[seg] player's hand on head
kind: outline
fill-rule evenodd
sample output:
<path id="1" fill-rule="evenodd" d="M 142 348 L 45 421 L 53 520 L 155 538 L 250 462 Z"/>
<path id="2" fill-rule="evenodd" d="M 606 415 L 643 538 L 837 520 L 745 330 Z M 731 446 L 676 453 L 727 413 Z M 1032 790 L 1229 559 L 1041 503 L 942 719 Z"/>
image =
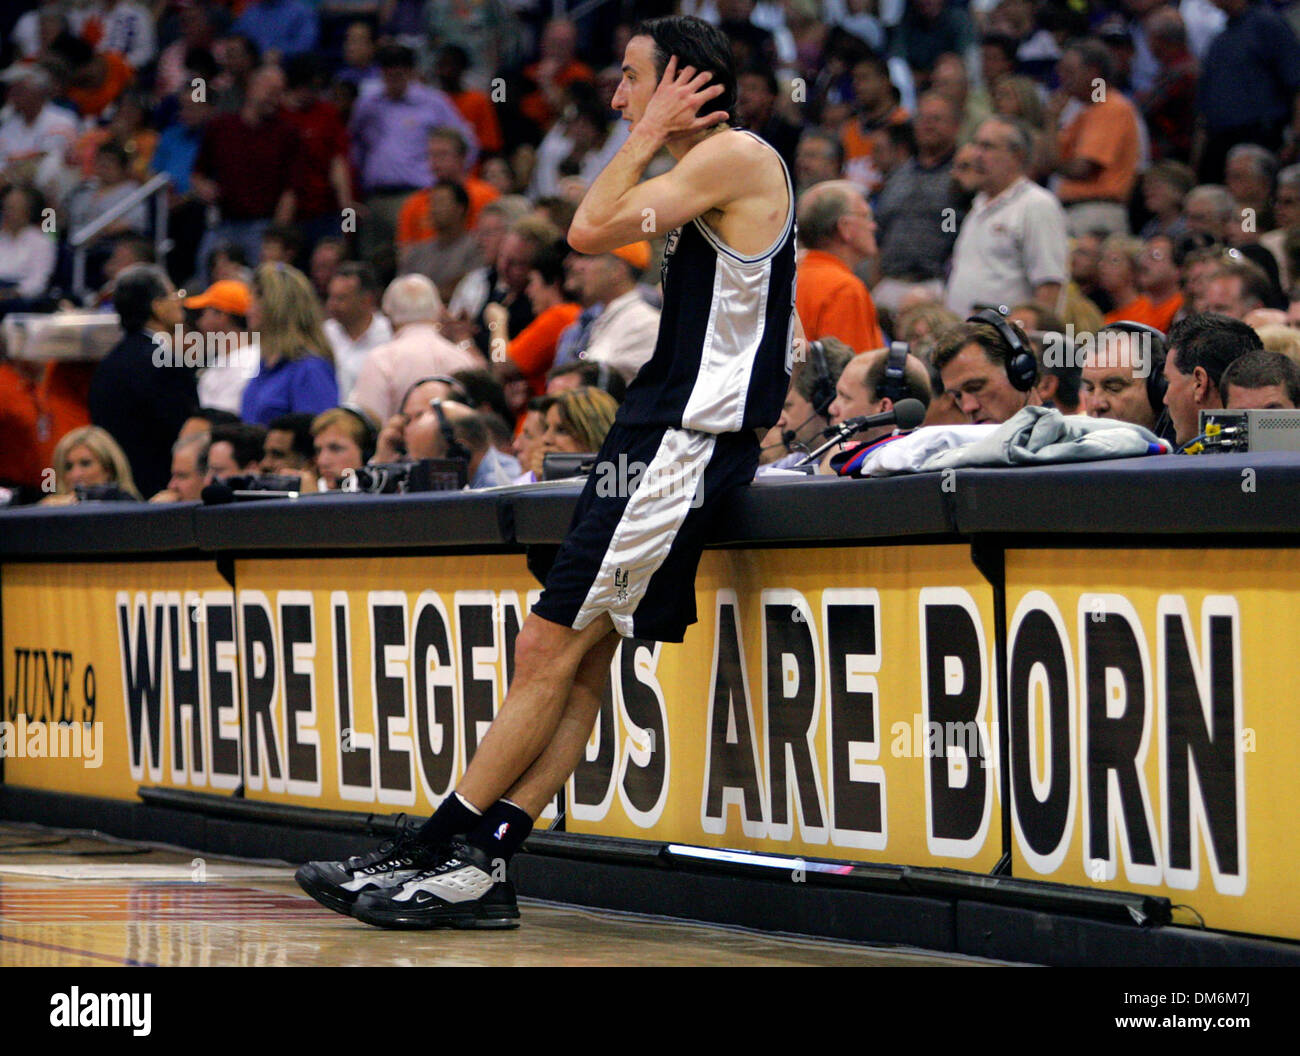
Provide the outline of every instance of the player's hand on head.
<path id="1" fill-rule="evenodd" d="M 723 93 L 725 86 L 713 83 L 710 71 L 697 71 L 693 66 L 679 67 L 676 56 L 671 56 L 662 77 L 646 109 L 643 119 L 658 129 L 667 137 L 693 134 L 725 121 L 729 117 L 724 110 L 698 116 L 700 107 Z"/>

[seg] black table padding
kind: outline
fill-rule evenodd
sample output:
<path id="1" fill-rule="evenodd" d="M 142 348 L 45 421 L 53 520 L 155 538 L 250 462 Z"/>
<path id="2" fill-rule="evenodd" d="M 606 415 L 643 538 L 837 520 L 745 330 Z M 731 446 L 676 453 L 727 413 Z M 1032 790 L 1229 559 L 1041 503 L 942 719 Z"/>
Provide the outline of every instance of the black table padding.
<path id="1" fill-rule="evenodd" d="M 0 512 L 0 556 L 81 555 L 168 553 L 195 549 L 194 504 L 157 504 L 114 502 L 88 502 L 60 507 L 22 507 Z"/>
<path id="2" fill-rule="evenodd" d="M 742 489 L 718 515 L 711 541 L 717 545 L 867 543 L 876 540 L 1016 537 L 1016 546 L 1037 535 L 1046 546 L 1077 535 L 1158 536 L 1194 541 L 1194 536 L 1293 536 L 1300 532 L 1300 453 L 1188 457 L 1163 456 L 1061 466 L 960 470 L 864 480 L 830 478 L 762 480 Z M 144 555 L 189 552 L 494 548 L 558 543 L 567 531 L 583 483 L 577 480 L 547 487 L 391 496 L 334 495 L 237 503 L 222 506 L 89 503 L 51 509 L 31 507 L 0 511 L 0 557 Z"/>
<path id="3" fill-rule="evenodd" d="M 206 551 L 416 547 L 500 546 L 512 541 L 503 528 L 502 499 L 495 493 L 456 492 L 381 496 L 351 495 L 315 495 L 295 500 L 270 500 L 243 502 L 199 508 L 195 514 L 195 530 L 199 547 Z"/>

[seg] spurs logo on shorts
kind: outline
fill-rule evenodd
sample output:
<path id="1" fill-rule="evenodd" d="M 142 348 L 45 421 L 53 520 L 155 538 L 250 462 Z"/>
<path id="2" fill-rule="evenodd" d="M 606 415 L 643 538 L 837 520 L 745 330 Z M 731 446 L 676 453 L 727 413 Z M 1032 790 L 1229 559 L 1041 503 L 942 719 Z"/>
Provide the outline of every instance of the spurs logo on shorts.
<path id="1" fill-rule="evenodd" d="M 616 603 L 623 604 L 627 602 L 629 596 L 628 591 L 629 574 L 621 568 L 616 568 L 614 575 L 614 583 L 616 590 Z"/>
<path id="2" fill-rule="evenodd" d="M 668 265 L 671 257 L 675 251 L 681 235 L 681 228 L 676 228 L 671 231 L 667 237 L 661 261 L 661 282 L 666 281 Z"/>

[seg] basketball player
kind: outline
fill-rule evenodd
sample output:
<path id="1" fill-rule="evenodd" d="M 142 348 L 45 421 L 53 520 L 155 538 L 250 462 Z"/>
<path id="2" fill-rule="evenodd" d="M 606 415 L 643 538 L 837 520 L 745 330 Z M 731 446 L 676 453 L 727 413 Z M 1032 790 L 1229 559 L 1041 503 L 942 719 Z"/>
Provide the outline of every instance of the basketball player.
<path id="1" fill-rule="evenodd" d="M 678 643 L 695 617 L 693 582 L 710 522 L 734 488 L 752 480 L 758 461 L 758 437 L 778 419 L 787 390 L 794 328 L 795 236 L 793 186 L 779 154 L 760 138 L 727 125 L 737 91 L 728 38 L 700 19 L 673 16 L 641 23 L 629 41 L 613 106 L 630 122 L 629 138 L 585 194 L 568 239 L 579 253 L 600 254 L 644 238 L 648 230 L 669 231 L 663 268 L 664 302 L 656 350 L 633 382 L 598 458 L 541 596 L 520 631 L 515 648 L 515 674 L 505 701 L 458 786 L 423 827 L 368 856 L 301 867 L 298 882 L 323 905 L 375 925 L 406 928 L 515 926 L 518 913 L 504 866 L 581 759 L 595 721 L 620 635 Z M 621 457 L 649 468 L 611 497 L 607 484 Z M 665 146 L 677 161 L 669 172 L 640 183 L 647 164 Z"/>

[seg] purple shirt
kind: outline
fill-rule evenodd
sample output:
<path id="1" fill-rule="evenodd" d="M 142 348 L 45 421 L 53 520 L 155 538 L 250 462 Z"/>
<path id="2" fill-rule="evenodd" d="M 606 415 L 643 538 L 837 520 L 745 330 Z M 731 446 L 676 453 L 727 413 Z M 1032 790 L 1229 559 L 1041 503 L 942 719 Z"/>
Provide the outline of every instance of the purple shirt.
<path id="1" fill-rule="evenodd" d="M 279 416 L 290 413 L 306 413 L 314 415 L 337 406 L 339 401 L 334 368 L 321 357 L 308 356 L 294 361 L 283 360 L 268 370 L 264 367 L 245 387 L 242 398 L 241 417 L 248 423 L 266 425 Z"/>
<path id="2" fill-rule="evenodd" d="M 436 129 L 450 127 L 461 133 L 469 146 L 468 164 L 472 165 L 477 157 L 477 141 L 472 129 L 444 92 L 421 83 L 412 81 L 402 99 L 394 101 L 381 89 L 362 94 L 353 108 L 349 129 L 355 160 L 360 171 L 362 184 L 367 191 L 380 187 L 423 188 L 433 183 L 428 154 L 428 135 Z"/>

